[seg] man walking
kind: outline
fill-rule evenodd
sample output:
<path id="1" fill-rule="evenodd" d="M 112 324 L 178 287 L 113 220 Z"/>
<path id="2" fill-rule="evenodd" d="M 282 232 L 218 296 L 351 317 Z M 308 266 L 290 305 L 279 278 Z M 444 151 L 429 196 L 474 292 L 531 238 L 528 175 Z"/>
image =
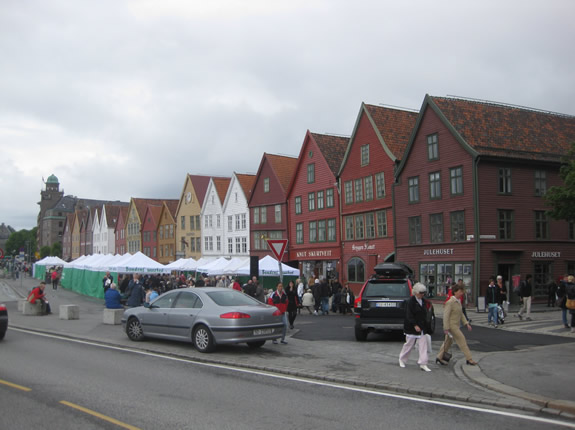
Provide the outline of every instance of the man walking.
<path id="1" fill-rule="evenodd" d="M 522 300 L 522 306 L 517 316 L 521 321 L 523 319 L 523 315 L 525 312 L 527 321 L 531 321 L 530 314 L 531 309 L 532 289 L 532 275 L 527 273 L 525 281 L 521 281 L 519 294 Z"/>

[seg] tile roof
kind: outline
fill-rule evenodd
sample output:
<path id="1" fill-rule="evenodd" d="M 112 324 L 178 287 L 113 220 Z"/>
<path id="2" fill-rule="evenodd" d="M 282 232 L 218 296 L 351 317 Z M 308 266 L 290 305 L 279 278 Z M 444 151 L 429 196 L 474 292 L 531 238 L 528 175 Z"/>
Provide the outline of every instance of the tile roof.
<path id="1" fill-rule="evenodd" d="M 428 96 L 431 106 L 435 105 L 444 117 L 462 137 L 469 146 L 482 155 L 528 159 L 534 159 L 542 161 L 560 161 L 561 156 L 565 155 L 575 140 L 575 117 L 525 108 L 471 100 L 453 98 Z"/>
<path id="2" fill-rule="evenodd" d="M 164 202 L 172 217 L 173 218 L 175 219 L 176 215 L 176 212 L 179 204 L 179 200 L 175 199 L 173 200 L 165 200 Z"/>
<path id="3" fill-rule="evenodd" d="M 310 133 L 321 152 L 334 176 L 337 176 L 339 170 L 347 148 L 349 140 L 349 138 L 345 137 L 321 134 L 314 133 Z"/>
<path id="4" fill-rule="evenodd" d="M 246 200 L 249 200 L 250 197 L 256 180 L 256 175 L 244 174 L 240 174 L 236 173 L 236 176 L 241 187 L 244 193 Z"/>
<path id="5" fill-rule="evenodd" d="M 388 148 L 392 151 L 393 155 L 400 161 L 409 141 L 412 132 L 415 126 L 418 116 L 418 112 L 414 112 L 373 105 L 364 104 L 365 109 L 369 114 Z"/>
<path id="6" fill-rule="evenodd" d="M 269 164 L 277 177 L 280 184 L 285 192 L 287 192 L 292 178 L 297 168 L 298 158 L 265 153 L 264 156 L 268 161 Z"/>
<path id="7" fill-rule="evenodd" d="M 115 228 L 117 221 L 119 217 L 120 210 L 122 206 L 116 205 L 110 205 L 106 204 L 105 206 L 106 212 L 106 218 L 107 224 L 109 228 L 111 227 Z"/>
<path id="8" fill-rule="evenodd" d="M 140 217 L 140 222 L 143 223 L 143 219 L 148 205 L 162 205 L 163 201 L 162 199 L 150 199 L 136 198 L 132 198 L 133 201 L 138 213 L 139 219 Z"/>
<path id="9" fill-rule="evenodd" d="M 213 177 L 212 179 L 214 183 L 215 188 L 221 203 L 223 203 L 225 199 L 226 194 L 231 181 L 231 178 L 218 177 Z"/>
<path id="10" fill-rule="evenodd" d="M 207 190 L 211 177 L 212 176 L 194 175 L 189 174 L 188 176 L 194 188 L 196 196 L 198 200 L 200 207 L 204 205 L 203 204 Z"/>

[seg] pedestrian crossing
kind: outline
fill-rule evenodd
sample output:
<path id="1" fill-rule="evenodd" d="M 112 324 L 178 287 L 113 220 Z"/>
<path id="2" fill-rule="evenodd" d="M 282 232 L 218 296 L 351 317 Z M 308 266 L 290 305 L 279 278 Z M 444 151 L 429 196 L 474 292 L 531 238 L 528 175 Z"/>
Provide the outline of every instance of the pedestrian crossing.
<path id="1" fill-rule="evenodd" d="M 575 338 L 575 333 L 572 333 L 570 328 L 565 328 L 562 321 L 561 313 L 558 309 L 557 311 L 541 312 L 532 312 L 530 321 L 523 317 L 523 321 L 519 319 L 516 312 L 507 314 L 504 324 L 499 324 L 497 330 L 503 330 L 515 332 L 544 334 L 558 336 Z M 468 312 L 468 316 L 472 319 L 472 326 L 491 327 L 488 323 L 488 318 L 487 313 Z M 571 315 L 568 314 L 569 323 Z"/>

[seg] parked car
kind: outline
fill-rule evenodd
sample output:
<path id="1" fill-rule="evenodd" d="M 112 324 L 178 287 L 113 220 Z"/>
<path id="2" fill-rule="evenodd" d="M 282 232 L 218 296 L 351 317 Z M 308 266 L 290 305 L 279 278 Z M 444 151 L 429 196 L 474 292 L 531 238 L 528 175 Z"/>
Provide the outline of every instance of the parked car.
<path id="1" fill-rule="evenodd" d="M 364 285 L 354 303 L 355 329 L 355 336 L 357 341 L 365 341 L 370 332 L 403 332 L 406 307 L 406 302 L 411 296 L 414 283 L 412 280 L 413 272 L 408 266 L 400 263 L 382 263 L 375 266 L 375 273 Z M 428 308 L 429 325 L 431 329 L 429 335 L 435 330 L 435 316 L 432 302 L 426 301 Z"/>
<path id="2" fill-rule="evenodd" d="M 8 322 L 8 314 L 6 306 L 4 304 L 0 304 L 0 340 L 2 340 L 5 336 L 6 330 L 7 332 Z"/>
<path id="3" fill-rule="evenodd" d="M 122 323 L 128 337 L 134 341 L 139 341 L 147 337 L 161 338 L 191 342 L 199 352 L 212 352 L 217 345 L 244 343 L 253 348 L 262 347 L 266 341 L 281 338 L 283 325 L 282 317 L 277 308 L 263 303 L 241 292 L 227 288 L 204 287 L 173 290 L 162 294 L 148 305 L 126 310 L 122 318 Z"/>

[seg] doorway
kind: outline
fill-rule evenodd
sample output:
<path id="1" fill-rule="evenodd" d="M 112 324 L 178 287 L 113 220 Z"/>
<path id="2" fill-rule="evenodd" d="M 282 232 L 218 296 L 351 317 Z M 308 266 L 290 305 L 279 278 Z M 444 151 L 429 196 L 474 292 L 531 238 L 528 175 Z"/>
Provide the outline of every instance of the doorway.
<path id="1" fill-rule="evenodd" d="M 497 264 L 497 275 L 501 275 L 506 286 L 507 290 L 507 297 L 508 301 L 512 304 L 519 304 L 519 298 L 515 293 L 514 295 L 511 280 L 513 275 L 515 271 L 515 264 Z"/>

